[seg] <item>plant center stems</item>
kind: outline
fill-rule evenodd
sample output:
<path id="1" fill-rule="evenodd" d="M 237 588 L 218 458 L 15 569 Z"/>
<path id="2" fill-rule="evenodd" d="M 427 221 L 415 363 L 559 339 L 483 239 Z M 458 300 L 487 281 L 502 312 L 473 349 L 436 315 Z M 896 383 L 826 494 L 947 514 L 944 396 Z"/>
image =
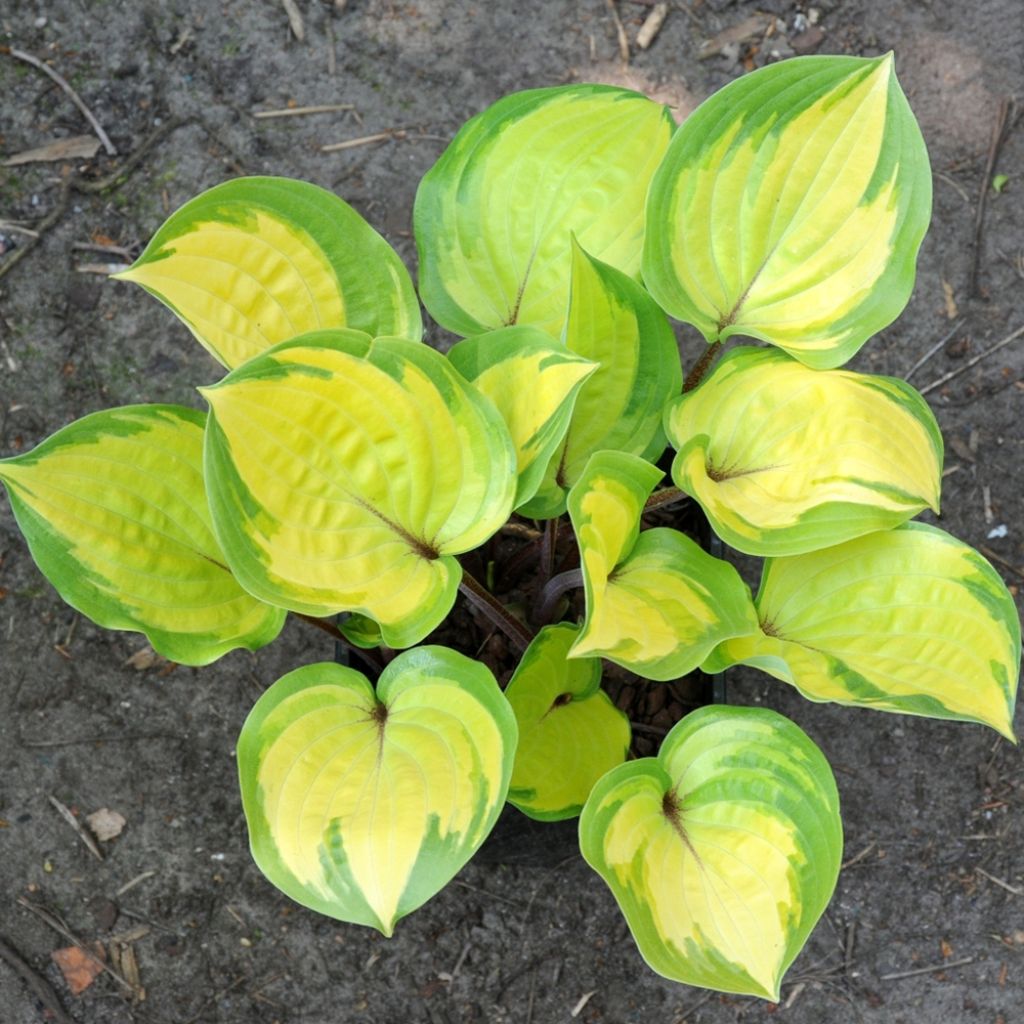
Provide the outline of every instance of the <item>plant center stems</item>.
<path id="1" fill-rule="evenodd" d="M 548 624 L 552 619 L 559 601 L 567 591 L 583 587 L 583 576 L 581 568 L 575 568 L 559 574 L 548 580 L 542 588 L 534 617 L 537 624 L 541 626 Z"/>
<path id="2" fill-rule="evenodd" d="M 458 590 L 521 650 L 526 650 L 533 638 L 533 634 L 523 623 L 514 616 L 477 580 L 464 568 Z"/>

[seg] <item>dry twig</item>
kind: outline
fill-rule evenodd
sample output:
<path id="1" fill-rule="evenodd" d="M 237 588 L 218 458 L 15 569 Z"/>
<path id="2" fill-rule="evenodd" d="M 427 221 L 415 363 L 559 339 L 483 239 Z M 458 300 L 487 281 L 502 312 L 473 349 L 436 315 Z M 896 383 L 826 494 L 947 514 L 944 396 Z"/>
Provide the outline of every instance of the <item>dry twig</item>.
<path id="1" fill-rule="evenodd" d="M 156 870 L 148 870 L 136 876 L 128 882 L 123 885 L 116 891 L 115 896 L 120 897 L 142 882 L 156 875 Z"/>
<path id="2" fill-rule="evenodd" d="M 103 970 L 110 974 L 117 982 L 134 994 L 135 988 L 121 973 L 101 960 L 84 942 L 68 929 L 62 920 L 44 908 L 21 896 L 16 898 L 17 904 L 28 910 L 76 946 L 89 958 L 102 966 Z"/>
<path id="3" fill-rule="evenodd" d="M 291 31 L 299 42 L 305 41 L 305 30 L 302 16 L 294 0 L 281 0 L 287 15 Z"/>
<path id="4" fill-rule="evenodd" d="M 76 1024 L 64 1010 L 55 992 L 46 979 L 25 962 L 15 950 L 2 939 L 0 939 L 0 958 L 21 978 L 57 1024 Z"/>
<path id="5" fill-rule="evenodd" d="M 976 866 L 974 871 L 1014 896 L 1024 896 L 1024 889 L 1011 885 L 1005 881 Z"/>
<path id="6" fill-rule="evenodd" d="M 926 363 L 960 331 L 964 323 L 962 319 L 957 321 L 943 337 L 938 341 L 919 359 L 915 362 L 912 366 L 904 375 L 904 380 L 908 382 L 912 375 Z"/>
<path id="7" fill-rule="evenodd" d="M 970 369 L 986 358 L 1010 344 L 1024 334 L 1024 325 L 998 342 L 991 346 L 956 369 L 944 375 L 920 390 L 919 393 L 923 395 L 941 386 Z"/>
<path id="8" fill-rule="evenodd" d="M 977 279 L 980 259 L 984 220 L 987 198 L 993 173 L 1002 145 L 1007 133 L 1007 128 L 1014 105 L 1013 100 L 1008 97 L 1003 97 L 1000 102 L 993 127 L 984 174 L 981 183 L 976 210 L 972 257 L 968 279 L 967 297 L 974 297 L 977 293 Z"/>
<path id="9" fill-rule="evenodd" d="M 628 37 L 617 9 L 615 0 L 606 0 L 607 5 L 613 19 L 616 31 L 620 58 L 624 65 L 628 65 L 630 58 L 630 53 Z"/>
<path id="10" fill-rule="evenodd" d="M 974 963 L 974 957 L 969 957 L 961 960 L 945 963 L 941 963 L 900 972 L 892 973 L 878 976 L 880 980 L 897 980 L 915 976 L 943 971 L 958 967 L 965 966 Z"/>
<path id="11" fill-rule="evenodd" d="M 348 111 L 353 110 L 353 104 L 326 104 L 287 108 L 253 111 L 252 116 L 256 119 L 266 119 L 281 118 Z"/>
<path id="12" fill-rule="evenodd" d="M 73 814 L 70 809 L 54 796 L 49 794 L 48 800 L 64 820 L 76 833 L 87 848 L 98 860 L 103 861 L 104 857 L 95 840 Z"/>
<path id="13" fill-rule="evenodd" d="M 636 37 L 636 45 L 641 50 L 647 50 L 651 45 L 663 26 L 669 14 L 669 3 L 664 2 L 654 4 L 639 30 Z"/>
<path id="14" fill-rule="evenodd" d="M 986 545 L 979 545 L 979 549 L 989 560 L 998 564 L 1019 578 L 1024 579 L 1024 572 L 1017 566 L 1010 562 Z M 973 837 L 963 836 L 962 838 L 975 838 Z"/>
<path id="15" fill-rule="evenodd" d="M 102 179 L 88 181 L 75 177 L 63 180 L 59 197 L 50 213 L 33 227 L 28 243 L 15 251 L 0 264 L 0 279 L 8 273 L 35 248 L 48 231 L 58 223 L 66 211 L 71 191 L 87 194 L 98 194 L 120 185 L 145 157 L 150 150 L 176 129 L 188 123 L 189 119 L 173 118 L 157 129 L 125 160 L 121 167 Z"/>
<path id="16" fill-rule="evenodd" d="M 65 181 L 62 186 L 58 200 L 49 214 L 34 226 L 34 234 L 25 245 L 13 251 L 0 266 L 0 280 L 8 273 L 36 247 L 47 232 L 61 219 L 67 208 L 69 199 L 69 184 Z"/>
<path id="17" fill-rule="evenodd" d="M 79 109 L 101 142 L 108 155 L 114 156 L 118 153 L 106 133 L 95 117 L 76 92 L 61 75 L 42 61 L 30 54 L 12 47 L 8 52 L 13 57 L 29 64 L 42 71 L 58 85 Z"/>

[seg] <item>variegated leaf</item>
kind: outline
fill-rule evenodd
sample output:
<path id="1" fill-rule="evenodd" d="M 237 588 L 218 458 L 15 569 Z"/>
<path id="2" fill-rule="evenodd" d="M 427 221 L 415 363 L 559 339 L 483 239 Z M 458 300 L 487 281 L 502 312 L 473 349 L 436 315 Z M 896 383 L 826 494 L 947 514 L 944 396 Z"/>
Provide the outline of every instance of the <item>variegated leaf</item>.
<path id="1" fill-rule="evenodd" d="M 778 1001 L 781 978 L 803 945 L 832 895 L 841 862 L 842 834 L 837 791 L 830 767 L 819 749 L 798 727 L 769 709 L 706 706 L 684 718 L 667 736 L 657 757 L 631 761 L 610 772 L 594 787 L 580 819 L 582 855 L 608 884 L 626 918 L 642 956 L 656 972 L 679 982 Z"/>
<path id="2" fill-rule="evenodd" d="M 931 181 L 927 154 L 917 123 L 895 78 L 892 54 L 872 59 L 832 56 L 803 57 L 770 65 L 735 81 L 708 99 L 683 123 L 651 186 L 643 275 L 653 296 L 671 315 L 696 326 L 710 343 L 739 334 L 772 342 L 814 368 L 834 368 L 846 362 L 868 338 L 900 315 L 912 291 L 916 255 L 930 217 Z"/>
<path id="3" fill-rule="evenodd" d="M 678 452 L 671 471 L 676 484 L 699 501 L 718 535 L 737 550 L 756 555 L 793 555 L 832 545 L 874 531 L 894 527 L 929 506 L 938 513 L 944 445 L 935 418 L 923 398 L 903 380 L 839 371 L 814 371 L 776 350 L 741 348 L 731 351 L 699 387 L 678 399 L 666 410 L 666 430 Z"/>
<path id="4" fill-rule="evenodd" d="M 464 377 L 495 403 L 508 428 L 516 450 L 518 481 L 514 505 L 517 509 L 534 496 L 553 453 L 563 440 L 581 387 L 598 365 L 573 353 L 536 328 L 518 326 L 501 329 L 458 342 L 448 353 L 449 359 Z"/>
<path id="5" fill-rule="evenodd" d="M 212 531 L 202 473 L 204 413 L 173 405 L 138 405 L 97 412 L 66 426 L 28 453 L 0 462 L 0 480 L 8 487 L 13 511 L 39 568 L 66 602 L 103 627 L 143 632 L 157 652 L 171 660 L 190 665 L 206 664 L 235 648 L 257 649 L 277 637 L 285 614 L 247 594 L 232 575 Z"/>
<path id="6" fill-rule="evenodd" d="M 931 717 L 984 723 L 1011 739 L 1021 652 L 1020 623 L 1013 598 L 995 570 L 978 552 L 941 530 L 921 523 L 908 523 L 896 530 L 872 534 L 844 544 L 797 557 L 771 559 L 766 564 L 756 603 L 761 622 L 759 633 L 724 643 L 707 662 L 711 672 L 742 661 L 794 685 L 810 699 Z"/>
<path id="7" fill-rule="evenodd" d="M 667 109 L 632 91 L 600 85 L 574 85 L 525 91 L 506 96 L 467 123 L 420 184 L 413 214 L 420 260 L 420 293 L 426 308 L 441 325 L 464 337 L 515 324 L 533 325 L 557 337 L 564 325 L 570 274 L 570 239 L 573 232 L 588 252 L 632 275 L 638 274 L 643 235 L 643 208 L 648 185 L 675 128 Z"/>
<path id="8" fill-rule="evenodd" d="M 670 680 L 693 670 L 726 638 L 745 635 L 757 630 L 757 619 L 748 589 L 732 565 L 706 553 L 693 540 L 672 529 L 658 528 L 639 533 L 640 517 L 646 500 L 663 473 L 636 456 L 615 452 L 602 452 L 592 457 L 579 481 L 569 493 L 568 507 L 579 545 L 586 600 L 586 619 L 569 656 L 605 657 L 648 679 Z"/>
<path id="9" fill-rule="evenodd" d="M 410 277 L 394 250 L 348 204 L 330 192 L 305 182 L 280 177 L 237 178 L 215 187 L 186 203 L 165 222 L 134 265 L 114 276 L 138 283 L 176 313 L 203 346 L 229 370 L 281 341 L 315 329 L 348 327 L 377 335 L 395 335 L 419 340 L 422 330 L 419 306 Z"/>
<path id="10" fill-rule="evenodd" d="M 337 919 L 375 927 L 388 937 L 399 919 L 422 905 L 451 879 L 482 843 L 495 823 L 508 789 L 516 740 L 516 720 L 491 674 L 483 665 L 442 647 L 424 647 L 401 654 L 387 666 L 375 690 L 360 672 L 331 663 L 311 665 L 286 674 L 260 698 L 244 724 L 237 747 L 243 801 L 254 859 L 267 878 L 295 901 Z"/>
<path id="11" fill-rule="evenodd" d="M 682 389 L 682 377 L 678 347 L 666 317 L 642 287 L 622 272 L 593 258 L 574 242 L 570 301 L 565 336 L 567 348 L 600 364 L 598 371 L 583 384 L 565 439 L 548 466 L 537 500 L 523 509 L 524 514 L 545 518 L 563 513 L 566 493 L 582 473 L 590 456 L 600 450 L 624 451 L 656 461 L 666 445 L 661 423 L 664 405 Z"/>
<path id="12" fill-rule="evenodd" d="M 462 573 L 455 555 L 480 545 L 509 518 L 516 483 L 514 450 L 506 428 L 493 404 L 468 385 L 441 354 L 420 344 L 399 339 L 372 339 L 353 331 L 323 331 L 293 339 L 250 361 L 204 393 L 211 406 L 206 448 L 206 471 L 214 525 L 230 566 L 249 591 L 270 602 L 307 614 L 328 615 L 347 610 L 365 613 L 380 624 L 384 641 L 391 647 L 410 647 L 437 626 L 451 608 Z"/>
<path id="13" fill-rule="evenodd" d="M 380 646 L 384 643 L 379 624 L 368 616 L 358 613 L 350 613 L 339 622 L 339 628 L 348 641 L 358 647 L 366 649 L 372 649 Z"/>
<path id="14" fill-rule="evenodd" d="M 516 715 L 519 737 L 508 800 L 527 815 L 538 820 L 558 820 L 578 816 L 595 782 L 610 769 L 625 761 L 631 737 L 629 721 L 601 688 L 602 665 L 599 659 L 567 659 L 569 649 L 578 635 L 578 627 L 566 623 L 544 627 L 528 647 L 504 693 Z"/>

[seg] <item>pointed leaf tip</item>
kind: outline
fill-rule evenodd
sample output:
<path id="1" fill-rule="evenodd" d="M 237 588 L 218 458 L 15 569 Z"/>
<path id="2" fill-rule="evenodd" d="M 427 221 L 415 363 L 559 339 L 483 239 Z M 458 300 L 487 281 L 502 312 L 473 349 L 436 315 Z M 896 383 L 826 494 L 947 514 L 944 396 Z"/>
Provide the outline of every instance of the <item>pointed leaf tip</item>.
<path id="1" fill-rule="evenodd" d="M 394 250 L 353 208 L 329 191 L 305 182 L 277 177 L 244 177 L 225 182 L 192 199 L 169 217 L 134 264 L 113 277 L 139 284 L 170 308 L 217 360 L 230 369 L 277 343 L 314 329 L 350 327 L 377 335 L 394 335 L 419 340 L 422 334 L 420 310 L 411 279 Z"/>
<path id="2" fill-rule="evenodd" d="M 715 671 L 742 661 L 796 686 L 809 699 L 930 717 L 982 723 L 1011 739 L 1021 654 L 1020 623 L 1015 602 L 999 575 L 979 553 L 940 529 L 917 522 L 804 555 L 767 561 L 756 603 L 765 632 L 725 642 L 715 655 Z"/>
<path id="3" fill-rule="evenodd" d="M 0 478 L 8 488 L 14 513 L 37 565 L 67 603 L 103 627 L 142 632 L 159 654 L 186 665 L 204 665 L 237 648 L 255 650 L 273 640 L 282 628 L 285 612 L 258 600 L 245 591 L 226 566 L 226 558 L 213 533 L 202 472 L 204 413 L 173 405 L 137 405 L 96 412 L 65 427 L 31 451 L 0 464 Z"/>
<path id="4" fill-rule="evenodd" d="M 681 126 L 652 183 L 648 204 L 643 273 L 651 293 L 669 314 L 695 325 L 710 343 L 741 334 L 773 343 L 818 370 L 840 366 L 905 308 L 913 286 L 915 259 L 931 213 L 931 178 L 925 142 L 893 72 L 892 54 L 876 59 L 830 56 L 802 57 L 767 66 L 728 85 L 702 104 Z"/>

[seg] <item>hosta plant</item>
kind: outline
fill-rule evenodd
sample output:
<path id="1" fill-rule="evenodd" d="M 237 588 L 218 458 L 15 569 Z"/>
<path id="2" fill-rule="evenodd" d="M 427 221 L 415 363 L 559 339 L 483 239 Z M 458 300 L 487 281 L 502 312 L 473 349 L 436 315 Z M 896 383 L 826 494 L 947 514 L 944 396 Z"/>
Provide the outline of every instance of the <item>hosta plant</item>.
<path id="1" fill-rule="evenodd" d="M 296 667 L 257 700 L 237 743 L 240 782 L 253 855 L 268 879 L 302 905 L 386 933 L 451 879 L 485 840 L 505 802 L 542 821 L 578 816 L 582 854 L 609 885 L 651 967 L 677 981 L 777 1000 L 782 977 L 831 898 L 842 848 L 837 790 L 825 757 L 798 726 L 767 709 L 708 705 L 678 721 L 653 757 L 631 758 L 630 721 L 602 688 L 612 670 L 657 689 L 689 673 L 749 664 L 821 701 L 986 724 L 1010 739 L 1021 640 L 1015 605 L 998 575 L 976 551 L 914 515 L 939 506 L 943 440 L 925 400 L 904 382 L 840 368 L 906 305 L 930 209 L 930 173 L 922 137 L 886 58 L 806 57 L 766 67 L 728 85 L 677 128 L 664 107 L 625 89 L 580 84 L 511 94 L 468 122 L 420 184 L 414 212 L 421 300 L 437 324 L 462 340 L 425 345 L 418 296 L 398 254 L 344 201 L 310 184 L 274 178 L 241 178 L 214 187 L 173 214 L 123 274 L 169 306 L 226 372 L 199 390 L 206 409 L 147 404 L 95 412 L 0 466 L 15 514 L 38 566 L 67 602 L 102 626 L 144 633 L 159 654 L 193 666 L 272 642 L 290 611 L 335 634 L 348 658 Z M 756 598 L 735 568 L 678 527 L 697 507 L 726 546 L 766 559 Z M 701 353 L 684 372 L 670 316 L 697 329 Z M 481 663 L 480 622 L 506 634 L 511 656 Z"/>

